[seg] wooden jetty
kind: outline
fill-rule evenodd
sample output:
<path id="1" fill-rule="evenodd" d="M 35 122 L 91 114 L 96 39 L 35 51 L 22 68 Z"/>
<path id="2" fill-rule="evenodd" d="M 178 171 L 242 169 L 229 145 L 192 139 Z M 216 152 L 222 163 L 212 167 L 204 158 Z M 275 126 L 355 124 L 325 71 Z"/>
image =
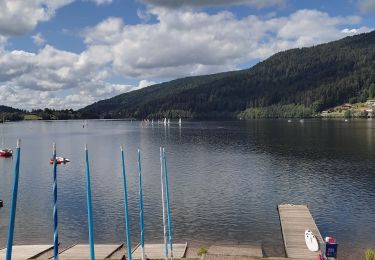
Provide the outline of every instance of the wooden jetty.
<path id="1" fill-rule="evenodd" d="M 313 252 L 309 251 L 306 245 L 305 240 L 305 230 L 307 229 L 311 230 L 318 240 L 319 245 L 323 243 L 323 239 L 309 210 L 306 205 L 299 205 L 285 204 L 283 205 L 278 205 L 278 209 L 280 220 L 286 255 L 288 258 L 299 259 L 317 259 L 319 252 Z"/>
<path id="2" fill-rule="evenodd" d="M 12 260 L 38 259 L 53 259 L 53 245 L 14 245 L 12 251 Z M 95 259 L 125 259 L 126 252 L 123 244 L 95 244 Z M 59 252 L 59 259 L 64 260 L 86 260 L 90 259 L 89 246 L 88 244 L 75 244 L 77 245 L 70 246 L 63 249 Z M 164 259 L 164 244 L 145 244 L 145 253 L 149 259 Z M 173 244 L 173 258 L 177 259 L 180 258 L 184 258 L 187 250 L 187 243 L 183 244 Z M 132 251 L 132 255 L 134 259 L 141 259 L 141 249 L 138 244 Z M 5 260 L 6 252 L 6 248 L 0 250 L 0 260 Z"/>

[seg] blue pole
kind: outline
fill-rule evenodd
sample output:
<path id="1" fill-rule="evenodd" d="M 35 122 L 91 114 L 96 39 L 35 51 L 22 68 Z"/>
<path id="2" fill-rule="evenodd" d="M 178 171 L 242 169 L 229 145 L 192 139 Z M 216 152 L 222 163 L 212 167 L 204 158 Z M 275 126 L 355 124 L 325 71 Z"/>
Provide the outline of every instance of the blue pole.
<path id="1" fill-rule="evenodd" d="M 142 179 L 141 168 L 140 149 L 138 149 L 138 165 L 139 183 L 139 198 L 140 216 L 140 220 L 141 238 L 141 244 L 142 256 L 142 260 L 145 260 L 144 243 L 144 224 L 143 213 L 143 209 L 142 190 Z"/>
<path id="2" fill-rule="evenodd" d="M 58 248 L 59 244 L 58 239 L 58 223 L 57 204 L 57 171 L 56 152 L 56 146 L 54 142 L 53 147 L 53 211 L 54 231 L 54 260 L 58 260 Z"/>
<path id="3" fill-rule="evenodd" d="M 168 258 L 168 247 L 167 236 L 166 223 L 165 210 L 165 206 L 164 189 L 164 185 L 163 162 L 163 158 L 162 147 L 160 147 L 160 163 L 161 169 L 160 167 L 161 173 L 161 185 L 162 203 L 162 210 L 163 228 L 163 234 L 165 250 L 165 259 L 167 260 Z"/>
<path id="4" fill-rule="evenodd" d="M 131 247 L 131 243 L 130 228 L 129 221 L 128 202 L 127 187 L 126 183 L 125 164 L 124 153 L 123 148 L 121 145 L 121 149 L 122 167 L 123 184 L 124 194 L 124 198 L 125 218 L 126 234 L 127 244 L 128 260 L 132 260 Z"/>
<path id="5" fill-rule="evenodd" d="M 91 194 L 90 177 L 89 162 L 87 144 L 85 147 L 86 171 L 86 179 L 87 199 L 88 219 L 89 236 L 90 252 L 90 260 L 95 260 L 94 245 L 94 231 L 93 226 L 92 207 Z"/>
<path id="6" fill-rule="evenodd" d="M 10 217 L 8 229 L 8 236 L 7 245 L 6 256 L 6 260 L 11 260 L 12 256 L 12 249 L 13 241 L 14 229 L 16 210 L 17 199 L 18 189 L 19 174 L 20 154 L 20 140 L 17 141 L 16 156 L 13 178 L 13 185 L 12 196 L 10 213 Z"/>
<path id="7" fill-rule="evenodd" d="M 167 215 L 169 232 L 169 240 L 170 246 L 171 258 L 173 258 L 173 251 L 172 234 L 171 215 L 170 207 L 169 194 L 168 174 L 167 167 L 167 161 L 165 153 L 165 149 L 163 148 L 164 167 L 165 179 L 166 193 L 167 211 Z"/>

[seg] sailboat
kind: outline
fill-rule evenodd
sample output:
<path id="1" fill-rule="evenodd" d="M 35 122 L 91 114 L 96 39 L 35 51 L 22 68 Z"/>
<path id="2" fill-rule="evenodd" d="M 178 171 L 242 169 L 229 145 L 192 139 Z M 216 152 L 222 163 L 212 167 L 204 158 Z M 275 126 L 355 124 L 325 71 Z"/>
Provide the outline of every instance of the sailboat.
<path id="1" fill-rule="evenodd" d="M 178 122 L 179 126 L 183 125 L 182 124 L 182 121 L 180 117 Z"/>
<path id="2" fill-rule="evenodd" d="M 14 152 L 10 149 L 6 148 L 3 147 L 5 146 L 4 143 L 4 129 L 5 119 L 3 115 L 2 131 L 2 148 L 0 148 L 0 157 L 11 157 L 13 153 Z"/>

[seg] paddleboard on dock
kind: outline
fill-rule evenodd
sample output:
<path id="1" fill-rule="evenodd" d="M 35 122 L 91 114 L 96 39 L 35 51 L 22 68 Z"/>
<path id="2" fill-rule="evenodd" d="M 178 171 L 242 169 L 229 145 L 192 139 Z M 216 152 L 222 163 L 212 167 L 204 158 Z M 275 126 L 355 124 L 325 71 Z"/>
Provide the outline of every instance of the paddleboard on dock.
<path id="1" fill-rule="evenodd" d="M 317 239 L 310 230 L 306 230 L 305 233 L 305 241 L 307 246 L 309 250 L 313 252 L 317 252 L 319 249 L 319 245 Z"/>

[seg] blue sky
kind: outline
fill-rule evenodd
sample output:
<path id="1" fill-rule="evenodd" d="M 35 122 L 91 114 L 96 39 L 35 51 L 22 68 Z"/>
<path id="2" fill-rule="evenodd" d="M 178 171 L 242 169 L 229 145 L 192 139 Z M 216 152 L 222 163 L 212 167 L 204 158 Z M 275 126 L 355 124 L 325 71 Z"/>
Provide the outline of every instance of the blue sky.
<path id="1" fill-rule="evenodd" d="M 333 0 L 329 1 L 317 0 L 28 0 L 0 0 L 0 35 L 0 104 L 26 109 L 50 107 L 55 108 L 79 108 L 99 100 L 175 78 L 247 68 L 281 50 L 310 46 L 373 30 L 375 26 L 375 0 Z"/>

